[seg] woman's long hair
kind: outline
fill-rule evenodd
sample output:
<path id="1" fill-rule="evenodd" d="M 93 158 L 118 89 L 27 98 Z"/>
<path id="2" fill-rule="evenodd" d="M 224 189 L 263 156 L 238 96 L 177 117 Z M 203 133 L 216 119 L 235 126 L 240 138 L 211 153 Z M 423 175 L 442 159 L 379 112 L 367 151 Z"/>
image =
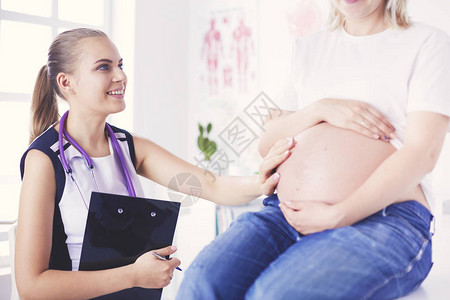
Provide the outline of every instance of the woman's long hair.
<path id="1" fill-rule="evenodd" d="M 76 63 L 79 57 L 79 40 L 90 37 L 108 37 L 102 31 L 85 28 L 78 28 L 66 31 L 58 35 L 52 43 L 48 52 L 48 59 L 47 64 L 42 67 L 39 72 L 36 81 L 32 97 L 31 118 L 30 143 L 37 137 L 58 120 L 59 116 L 58 110 L 57 95 L 64 99 L 64 97 L 58 88 L 57 77 L 59 73 L 74 74 Z"/>

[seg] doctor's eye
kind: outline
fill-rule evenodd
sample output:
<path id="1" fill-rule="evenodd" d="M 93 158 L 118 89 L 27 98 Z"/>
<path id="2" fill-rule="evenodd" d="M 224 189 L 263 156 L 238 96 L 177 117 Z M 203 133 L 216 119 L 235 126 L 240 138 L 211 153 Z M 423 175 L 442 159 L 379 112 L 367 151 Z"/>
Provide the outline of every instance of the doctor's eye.
<path id="1" fill-rule="evenodd" d="M 120 63 L 118 66 L 122 71 L 124 67 L 123 64 L 123 63 Z"/>
<path id="2" fill-rule="evenodd" d="M 98 65 L 97 70 L 106 70 L 104 71 L 109 70 L 111 69 L 109 65 L 107 64 L 103 64 L 99 66 Z"/>

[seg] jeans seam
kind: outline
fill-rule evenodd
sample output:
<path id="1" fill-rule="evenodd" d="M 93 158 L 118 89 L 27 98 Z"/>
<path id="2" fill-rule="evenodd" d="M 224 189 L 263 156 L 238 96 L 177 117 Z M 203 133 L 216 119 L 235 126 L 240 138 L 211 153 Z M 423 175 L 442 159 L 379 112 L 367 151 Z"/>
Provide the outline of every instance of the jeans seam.
<path id="1" fill-rule="evenodd" d="M 415 202 L 414 204 L 420 206 L 420 208 L 410 207 L 412 205 L 407 205 L 406 208 L 407 209 L 419 217 L 424 222 L 429 224 L 432 219 L 433 218 L 434 218 L 433 214 L 422 204 L 414 200 L 409 200 Z M 399 204 L 406 203 L 404 202 L 400 202 Z"/>
<path id="2" fill-rule="evenodd" d="M 395 217 L 399 219 L 404 225 L 408 227 L 408 228 L 415 236 L 415 237 L 425 240 L 429 239 L 430 237 L 431 232 L 430 231 L 430 227 L 428 230 L 428 236 L 425 236 L 416 228 L 406 219 L 402 216 L 394 213 L 387 213 L 387 215 L 390 215 Z M 428 223 L 428 228 L 430 225 L 430 223 Z M 425 223 L 426 221 L 421 218 Z"/>
<path id="3" fill-rule="evenodd" d="M 362 299 L 368 299 L 379 290 L 384 286 L 391 282 L 394 279 L 398 279 L 402 277 L 407 275 L 410 271 L 411 272 L 415 265 L 417 263 L 421 260 L 426 247 L 428 246 L 429 242 L 429 240 L 424 239 L 423 242 L 422 246 L 417 255 L 411 260 L 403 271 L 395 274 L 390 277 L 367 293 Z"/>

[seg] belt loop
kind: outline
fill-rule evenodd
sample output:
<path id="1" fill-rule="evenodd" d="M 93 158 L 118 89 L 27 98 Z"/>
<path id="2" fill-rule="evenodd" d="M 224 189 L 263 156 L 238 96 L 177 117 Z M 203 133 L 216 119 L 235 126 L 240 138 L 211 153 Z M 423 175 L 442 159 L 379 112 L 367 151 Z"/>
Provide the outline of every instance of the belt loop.
<path id="1" fill-rule="evenodd" d="M 435 233 L 435 218 L 432 214 L 431 216 L 430 232 L 433 237 Z M 432 227 L 431 225 L 432 223 Z"/>
<path id="2" fill-rule="evenodd" d="M 386 215 L 386 208 L 387 207 L 383 208 L 382 212 L 382 216 L 385 217 Z"/>

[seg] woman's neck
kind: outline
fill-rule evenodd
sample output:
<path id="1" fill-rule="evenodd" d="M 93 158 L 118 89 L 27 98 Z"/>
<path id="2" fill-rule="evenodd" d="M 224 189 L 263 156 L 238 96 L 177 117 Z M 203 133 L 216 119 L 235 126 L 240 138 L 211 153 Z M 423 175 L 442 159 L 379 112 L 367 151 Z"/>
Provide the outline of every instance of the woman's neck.
<path id="1" fill-rule="evenodd" d="M 84 115 L 75 113 L 71 110 L 67 118 L 65 126 L 66 132 L 92 157 L 102 157 L 110 154 L 108 141 L 105 132 L 105 127 L 106 117 Z"/>
<path id="2" fill-rule="evenodd" d="M 383 31 L 389 28 L 390 24 L 385 20 L 384 15 L 380 15 L 375 13 L 372 14 L 360 19 L 352 19 L 346 18 L 344 25 L 344 29 L 351 35 L 358 36 L 362 36 L 375 34 Z"/>

